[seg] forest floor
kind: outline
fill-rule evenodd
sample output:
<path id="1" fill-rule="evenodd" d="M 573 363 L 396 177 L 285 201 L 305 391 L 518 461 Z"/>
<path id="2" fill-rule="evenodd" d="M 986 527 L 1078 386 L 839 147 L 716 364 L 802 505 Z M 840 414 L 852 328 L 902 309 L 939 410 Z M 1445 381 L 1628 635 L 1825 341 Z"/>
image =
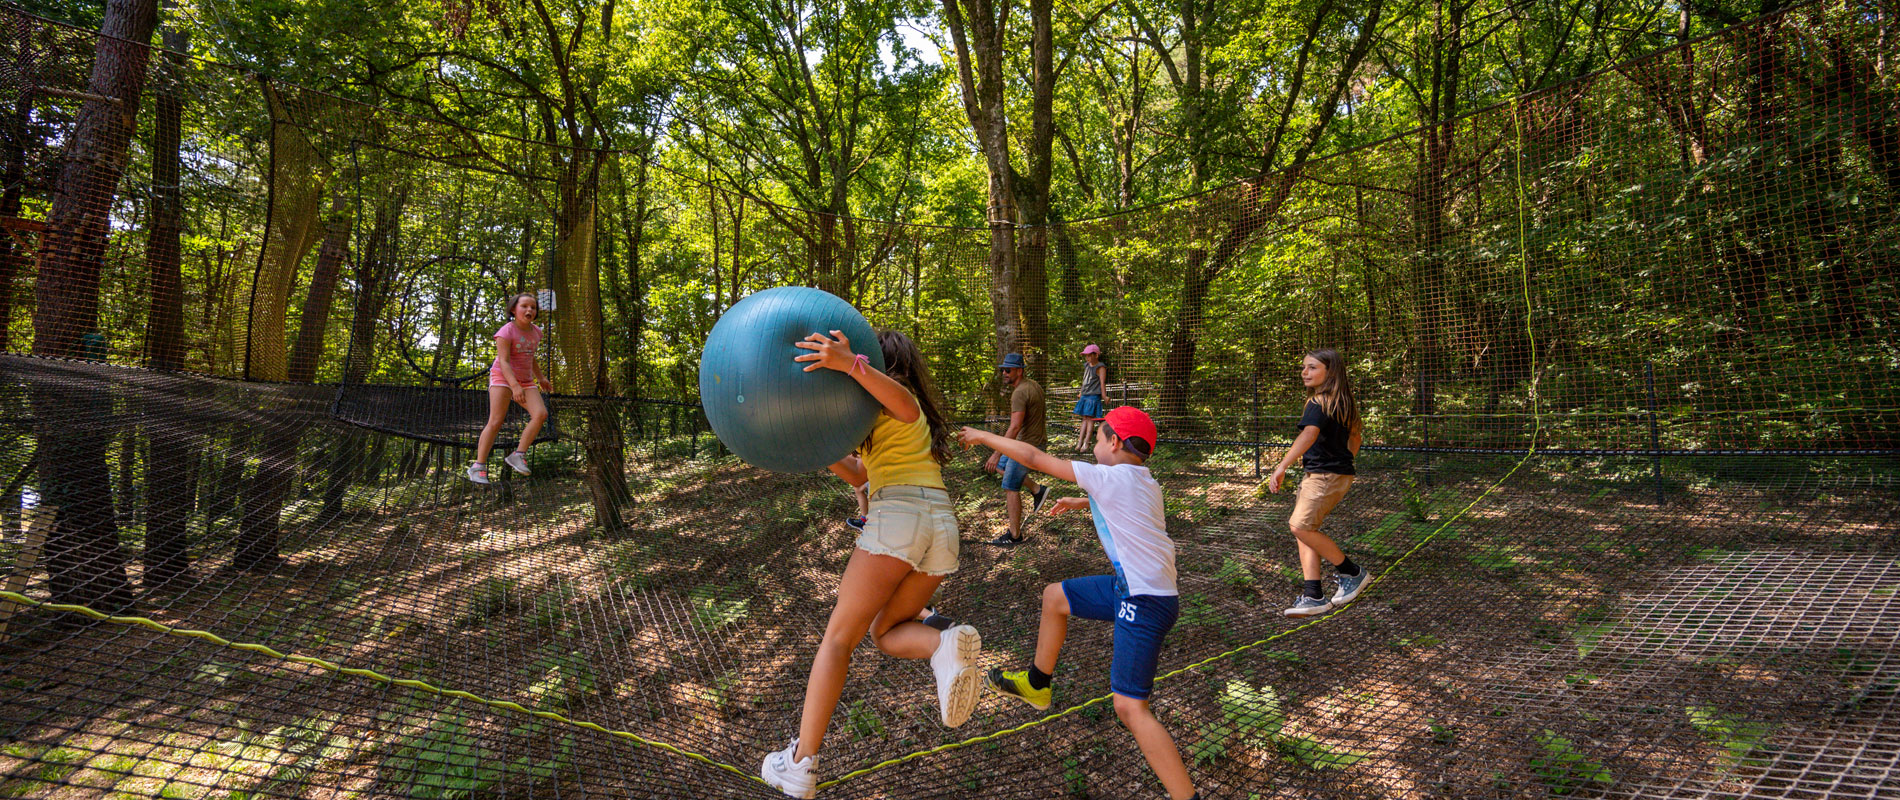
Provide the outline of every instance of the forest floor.
<path id="1" fill-rule="evenodd" d="M 1891 464 L 1669 464 L 1659 505 L 1647 461 L 1536 460 L 1373 455 L 1328 527 L 1377 580 L 1353 607 L 1302 625 L 1278 613 L 1297 591 L 1297 557 L 1284 525 L 1292 493 L 1262 494 L 1250 451 L 1178 450 L 1155 460 L 1179 553 L 1181 615 L 1163 653 L 1153 701 L 1207 795 L 1233 797 L 1724 796 L 1754 792 L 1872 797 L 1900 758 L 1899 535 Z M 28 608 L 15 615 L 0 682 L 7 742 L 0 743 L 0 797 L 453 797 L 606 792 L 618 796 L 769 797 L 748 775 L 795 733 L 806 673 L 850 549 L 850 493 L 834 480 L 756 472 L 729 458 L 689 457 L 683 439 L 635 449 L 626 531 L 601 531 L 572 464 L 549 455 L 503 505 L 446 470 L 356 491 L 341 518 L 317 520 L 314 496 L 289 508 L 284 567 L 265 575 L 229 571 L 218 548 L 201 553 L 193 583 L 141 596 L 141 613 L 158 623 L 376 672 L 357 676 L 169 632 Z M 1107 701 L 1111 625 L 1073 620 L 1048 713 L 990 696 L 963 728 L 940 726 L 927 662 L 890 659 L 861 644 L 819 763 L 824 780 L 920 752 L 827 789 L 836 797 L 1156 797 L 1161 791 Z M 1109 569 L 1085 514 L 1038 518 L 1012 550 L 982 545 L 1002 529 L 1002 492 L 967 453 L 947 469 L 963 534 L 962 567 L 941 589 L 942 611 L 982 630 L 987 666 L 1021 667 L 1032 653 L 1042 585 Z M 481 700 L 559 714 L 540 719 Z"/>

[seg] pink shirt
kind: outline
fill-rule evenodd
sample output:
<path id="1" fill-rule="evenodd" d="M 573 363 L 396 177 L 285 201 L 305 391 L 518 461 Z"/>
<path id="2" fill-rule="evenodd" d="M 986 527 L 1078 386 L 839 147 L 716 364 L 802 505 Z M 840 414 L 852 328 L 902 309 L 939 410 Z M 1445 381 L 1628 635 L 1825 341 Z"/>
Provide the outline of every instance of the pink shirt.
<path id="1" fill-rule="evenodd" d="M 509 362 L 517 381 L 525 386 L 531 386 L 533 355 L 543 336 L 543 330 L 535 325 L 525 331 L 511 321 L 502 326 L 493 336 L 497 341 L 508 339 L 512 346 L 512 356 Z M 491 369 L 490 386 L 509 386 L 501 368 L 501 359 L 499 353 Z"/>

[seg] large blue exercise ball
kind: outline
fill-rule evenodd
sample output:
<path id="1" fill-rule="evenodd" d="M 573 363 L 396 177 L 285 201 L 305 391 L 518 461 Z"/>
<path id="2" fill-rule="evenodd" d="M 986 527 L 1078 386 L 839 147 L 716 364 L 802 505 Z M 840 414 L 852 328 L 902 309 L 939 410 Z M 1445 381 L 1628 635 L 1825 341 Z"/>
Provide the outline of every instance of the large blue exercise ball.
<path id="1" fill-rule="evenodd" d="M 706 339 L 698 382 L 703 409 L 715 433 L 727 448 L 755 467 L 782 472 L 806 472 L 824 468 L 854 451 L 869 434 L 881 405 L 848 374 L 829 369 L 803 372 L 809 362 L 795 362 L 796 356 L 812 352 L 794 346 L 814 332 L 842 331 L 855 353 L 866 355 L 872 367 L 882 370 L 885 364 L 872 327 L 851 304 L 825 291 L 803 287 L 779 287 L 749 295 L 724 313 Z"/>

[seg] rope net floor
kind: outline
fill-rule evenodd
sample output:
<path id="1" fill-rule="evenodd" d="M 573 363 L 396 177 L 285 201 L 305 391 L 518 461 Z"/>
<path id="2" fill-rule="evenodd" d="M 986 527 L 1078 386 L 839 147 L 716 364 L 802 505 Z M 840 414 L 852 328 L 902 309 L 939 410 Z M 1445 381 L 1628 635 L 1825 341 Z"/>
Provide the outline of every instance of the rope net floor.
<path id="1" fill-rule="evenodd" d="M 1611 66 L 1527 93 L 1514 76 L 1450 76 L 1451 92 L 1500 102 L 1388 132 L 1383 110 L 1354 113 L 1348 147 L 1181 200 L 1083 221 L 991 229 L 858 220 L 768 203 L 689 158 L 528 141 L 340 97 L 0 9 L 0 505 L 0 798 L 765 797 L 758 762 L 794 734 L 808 670 L 850 549 L 853 497 L 829 476 L 768 474 L 739 463 L 706 431 L 694 387 L 706 330 L 741 296 L 776 285 L 817 285 L 914 337 L 957 417 L 994 422 L 1002 406 L 995 359 L 1019 346 L 1048 391 L 1051 449 L 1066 448 L 1083 344 L 1108 352 L 1107 400 L 1154 412 L 1169 531 L 1179 546 L 1182 616 L 1166 641 L 1154 703 L 1206 798 L 1564 797 L 1885 798 L 1900 796 L 1900 381 L 1900 226 L 1900 100 L 1892 3 L 1807 2 L 1738 25 L 1638 28 Z M 819 762 L 823 798 L 1149 798 L 1161 792 L 1108 701 L 1109 626 L 1073 623 L 1047 713 L 989 696 L 962 728 L 940 726 L 929 667 L 859 647 Z M 1280 615 L 1299 585 L 1288 494 L 1261 491 L 1303 399 L 1293 373 L 1307 347 L 1345 350 L 1368 426 L 1357 482 L 1326 528 L 1377 579 L 1350 608 L 1302 623 Z M 983 668 L 1028 661 L 1044 584 L 1109 569 L 1082 515 L 1038 519 L 1016 549 L 984 547 L 1005 526 L 1001 492 L 973 452 L 945 467 L 964 547 L 937 606 L 983 632 Z M 536 358 L 559 389 L 526 478 L 492 461 L 490 487 L 462 478 L 486 401 L 476 391 L 507 296 L 544 287 L 560 299 Z M 1556 5 L 1508 4 L 1524 46 Z"/>
<path id="2" fill-rule="evenodd" d="M 155 492 L 180 471 L 280 458 L 261 443 L 288 436 L 297 465 L 274 569 L 241 569 L 243 501 L 211 508 L 192 571 L 141 597 L 142 617 L 98 620 L 82 609 L 11 605 L 0 685 L 7 793 L 31 796 L 763 796 L 750 768 L 794 730 L 805 675 L 844 558 L 850 497 L 815 477 L 764 475 L 664 427 L 666 406 L 615 405 L 634 437 L 632 532 L 610 537 L 592 526 L 572 458 L 537 450 L 536 475 L 511 481 L 512 505 L 469 490 L 456 458 L 436 459 L 428 445 L 335 421 L 325 387 L 268 386 L 94 364 L 11 357 L 0 364 L 9 418 L 109 440 L 131 429 L 193 439 L 194 465 L 151 463 L 142 479 Z M 1300 625 L 1277 614 L 1290 591 L 1277 527 L 1290 502 L 1258 493 L 1249 453 L 1179 446 L 1157 460 L 1182 558 L 1183 616 L 1164 655 L 1157 706 L 1212 797 L 1516 797 L 1528 794 L 1634 797 L 1889 797 L 1900 757 L 1896 465 L 1890 458 L 1665 459 L 1661 505 L 1648 458 L 1380 453 L 1362 455 L 1364 481 L 1336 518 L 1350 555 L 1380 575 L 1368 596 L 1344 611 Z M 929 669 L 860 647 L 822 764 L 830 797 L 1145 797 L 1158 790 L 1106 701 L 1108 629 L 1076 622 L 1057 677 L 1056 703 L 1047 715 L 994 696 L 959 730 L 937 724 Z M 997 551 L 972 542 L 995 527 L 1001 504 L 972 457 L 949 468 L 966 537 L 962 579 L 946 583 L 941 608 L 985 633 L 985 665 L 1022 663 L 1033 643 L 1039 587 L 1046 581 L 1100 570 L 1089 530 L 1061 518 L 1040 524 L 1024 547 Z M 6 550 L 16 561 L 37 523 L 31 519 Z M 351 481 L 339 503 L 326 502 L 341 469 Z M 38 573 L 8 599 L 42 596 Z"/>

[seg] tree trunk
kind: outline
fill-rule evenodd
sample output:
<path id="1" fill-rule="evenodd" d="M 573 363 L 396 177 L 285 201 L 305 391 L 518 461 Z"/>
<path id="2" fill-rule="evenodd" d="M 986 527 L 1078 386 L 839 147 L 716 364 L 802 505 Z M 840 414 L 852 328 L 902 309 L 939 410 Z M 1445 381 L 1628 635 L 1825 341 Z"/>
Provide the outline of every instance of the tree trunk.
<path id="1" fill-rule="evenodd" d="M 144 555 L 144 582 L 147 587 L 161 587 L 188 573 L 190 565 L 188 525 L 195 506 L 202 439 L 194 432 L 178 427 L 167 425 L 150 427 L 146 471 L 148 511 Z"/>
<path id="2" fill-rule="evenodd" d="M 180 369 L 184 366 L 183 315 L 183 294 L 181 264 L 181 243 L 183 215 L 180 158 L 183 100 L 179 90 L 186 64 L 181 53 L 189 46 L 187 33 L 170 30 L 163 33 L 165 48 L 154 95 L 154 110 L 151 219 L 146 254 L 150 285 L 150 311 L 146 351 L 148 365 L 160 369 Z"/>
<path id="3" fill-rule="evenodd" d="M 95 97 L 82 104 L 68 143 L 61 155 L 48 222 L 43 233 L 33 326 L 35 333 L 34 354 L 50 356 L 80 356 L 80 337 L 97 329 L 99 279 L 108 235 L 109 212 L 127 160 L 146 75 L 150 40 L 156 24 L 156 0 L 108 0 L 100 36 L 96 37 L 95 56 L 87 92 Z"/>
<path id="4" fill-rule="evenodd" d="M 556 390 L 593 397 L 611 395 L 611 380 L 605 355 L 605 327 L 601 304 L 598 264 L 595 251 L 597 227 L 595 193 L 601 161 L 598 153 L 575 153 L 561 192 L 561 209 L 557 217 L 556 254 L 551 263 L 550 284 L 562 290 L 555 324 L 563 358 Z M 608 531 L 625 529 L 619 508 L 631 499 L 625 483 L 624 440 L 614 408 L 609 403 L 595 402 L 586 408 L 587 432 L 584 447 L 589 457 L 583 482 L 588 486 L 599 526 Z"/>
<path id="5" fill-rule="evenodd" d="M 324 224 L 325 232 L 319 251 L 309 291 L 304 302 L 299 330 L 292 350 L 287 379 L 294 383 L 309 383 L 314 381 L 319 367 L 333 303 L 335 287 L 347 254 L 351 221 L 344 193 L 339 185 L 332 192 L 331 212 Z"/>
<path id="6" fill-rule="evenodd" d="M 79 356 L 81 336 L 97 328 L 99 279 L 107 241 L 109 214 L 134 131 L 149 53 L 147 46 L 156 25 L 156 0 L 108 0 L 88 87 L 90 98 L 82 106 L 61 158 L 47 225 L 41 238 L 41 266 L 35 287 L 34 354 L 50 356 Z M 46 501 L 59 515 L 45 548 L 52 600 L 116 613 L 131 607 L 132 597 L 109 494 L 100 488 L 110 484 L 107 456 L 111 431 L 67 424 L 110 403 L 96 391 L 43 388 L 32 392 L 34 415 L 41 420 L 36 436 Z"/>
<path id="7" fill-rule="evenodd" d="M 988 174 L 989 286 L 996 358 L 1019 350 L 1024 342 L 1018 293 L 1015 224 L 1018 218 L 1009 149 L 1005 78 L 1003 72 L 1006 12 L 1001 18 L 990 0 L 941 0 L 957 56 L 957 68 L 966 115 L 985 160 Z"/>
<path id="8" fill-rule="evenodd" d="M 0 132 L 0 147 L 5 159 L 4 173 L 0 173 L 0 217 L 18 218 L 22 209 L 26 177 L 26 153 L 41 146 L 40 142 L 27 142 L 30 134 L 27 124 L 31 107 L 30 98 L 24 94 L 15 100 Z M 0 352 L 12 352 L 10 333 L 16 279 L 26 261 L 26 254 L 11 232 L 0 232 Z"/>
<path id="9" fill-rule="evenodd" d="M 272 82 L 259 80 L 271 113 L 270 180 L 270 212 L 249 304 L 248 340 L 245 377 L 256 380 L 283 381 L 289 379 L 285 332 L 288 304 L 299 265 L 316 242 L 323 185 L 318 174 L 319 158 L 302 129 L 290 120 L 284 102 Z"/>

